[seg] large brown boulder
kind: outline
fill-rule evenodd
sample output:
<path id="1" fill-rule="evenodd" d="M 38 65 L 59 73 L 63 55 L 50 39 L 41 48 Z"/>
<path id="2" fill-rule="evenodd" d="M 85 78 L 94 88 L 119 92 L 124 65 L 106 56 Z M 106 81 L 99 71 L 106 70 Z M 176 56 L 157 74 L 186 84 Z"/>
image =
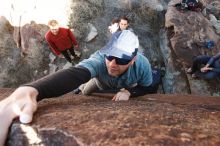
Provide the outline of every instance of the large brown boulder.
<path id="1" fill-rule="evenodd" d="M 182 62 L 180 63 L 184 65 L 190 66 L 192 62 L 192 58 L 195 56 L 203 54 L 207 54 L 212 55 L 220 51 L 220 47 L 219 37 L 215 32 L 212 25 L 209 21 L 201 12 L 191 11 L 186 11 L 182 12 L 177 10 L 173 3 L 168 8 L 166 13 L 166 17 L 165 26 L 166 27 L 171 30 L 170 31 L 169 36 L 171 44 L 171 48 L 174 52 L 178 59 L 177 61 Z M 216 47 L 213 49 L 209 49 L 204 47 L 204 44 L 206 40 L 213 40 L 215 43 Z"/>
<path id="2" fill-rule="evenodd" d="M 108 94 L 94 94 L 91 96 L 84 96 L 69 94 L 62 97 L 54 99 L 43 100 L 38 103 L 38 111 L 36 112 L 32 123 L 26 125 L 22 124 L 17 120 L 14 121 L 10 129 L 6 145 L 9 146 L 15 146 L 42 145 L 49 146 L 53 145 L 58 146 L 98 145 L 147 145 L 152 146 L 159 145 L 170 146 L 175 145 L 188 146 L 192 145 L 207 146 L 207 145 L 212 146 L 220 145 L 220 120 L 220 98 L 216 97 L 202 97 L 190 95 L 159 95 L 161 94 L 148 95 L 126 101 L 115 102 L 111 101 L 112 95 Z M 0 99 L 8 95 L 12 90 L 1 89 Z"/>
<path id="3" fill-rule="evenodd" d="M 166 74 L 164 80 L 164 85 L 165 93 L 184 93 L 202 95 L 220 95 L 219 89 L 220 87 L 219 85 L 220 79 L 218 78 L 212 81 L 201 80 L 195 80 L 185 73 L 185 69 L 191 66 L 192 64 L 193 57 L 204 54 L 209 55 L 213 55 L 220 51 L 220 44 L 219 37 L 216 33 L 214 28 L 207 17 L 202 12 L 192 11 L 179 11 L 174 5 L 180 2 L 177 0 L 173 0 L 169 3 L 165 18 L 166 36 L 168 41 L 166 42 L 167 48 L 163 46 L 162 49 L 162 53 L 166 49 L 167 54 L 163 53 L 166 69 Z M 205 48 L 204 44 L 207 40 L 211 40 L 215 42 L 215 47 L 211 49 Z M 208 5 L 211 2 L 207 1 L 204 4 Z"/>

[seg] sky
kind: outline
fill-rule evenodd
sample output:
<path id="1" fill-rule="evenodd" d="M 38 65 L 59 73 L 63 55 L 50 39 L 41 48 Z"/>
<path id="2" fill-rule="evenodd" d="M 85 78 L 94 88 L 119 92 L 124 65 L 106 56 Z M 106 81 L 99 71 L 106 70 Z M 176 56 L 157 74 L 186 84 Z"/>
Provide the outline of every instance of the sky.
<path id="1" fill-rule="evenodd" d="M 67 25 L 68 21 L 68 15 L 70 3 L 70 0 L 0 0 L 0 16 L 4 16 L 5 17 L 9 20 L 12 25 L 17 26 L 20 24 L 21 26 L 27 23 L 30 23 L 30 21 L 35 21 L 36 23 L 45 24 L 51 19 L 55 19 L 59 21 L 61 25 Z"/>

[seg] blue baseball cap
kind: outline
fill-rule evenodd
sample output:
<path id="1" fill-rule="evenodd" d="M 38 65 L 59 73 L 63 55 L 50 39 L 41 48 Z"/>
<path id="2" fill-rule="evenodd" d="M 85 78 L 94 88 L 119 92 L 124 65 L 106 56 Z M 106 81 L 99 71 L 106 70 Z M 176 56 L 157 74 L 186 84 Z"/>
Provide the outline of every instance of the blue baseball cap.
<path id="1" fill-rule="evenodd" d="M 124 31 L 119 31 L 114 33 L 108 43 L 104 47 L 100 49 L 100 52 L 107 55 L 112 56 L 123 59 L 129 60 L 133 59 L 134 56 L 136 56 L 138 49 L 139 45 L 139 41 L 137 36 L 132 32 L 129 30 L 122 30 Z"/>

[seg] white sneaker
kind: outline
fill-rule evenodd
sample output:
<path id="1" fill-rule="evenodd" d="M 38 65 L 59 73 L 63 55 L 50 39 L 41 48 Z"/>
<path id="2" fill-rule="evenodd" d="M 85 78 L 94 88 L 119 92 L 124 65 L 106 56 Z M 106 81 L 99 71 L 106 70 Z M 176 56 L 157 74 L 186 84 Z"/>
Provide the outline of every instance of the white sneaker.
<path id="1" fill-rule="evenodd" d="M 80 58 L 82 54 L 80 53 L 82 52 L 76 51 L 75 52 L 76 56 L 79 58 Z"/>

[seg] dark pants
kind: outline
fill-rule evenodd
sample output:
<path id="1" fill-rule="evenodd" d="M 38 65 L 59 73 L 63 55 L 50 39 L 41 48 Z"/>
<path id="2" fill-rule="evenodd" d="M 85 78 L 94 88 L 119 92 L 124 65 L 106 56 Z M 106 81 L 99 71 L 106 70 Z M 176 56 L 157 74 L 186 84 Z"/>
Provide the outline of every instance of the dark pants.
<path id="1" fill-rule="evenodd" d="M 74 45 L 73 47 L 65 50 L 61 52 L 68 62 L 72 62 L 70 61 L 72 60 L 69 54 L 70 53 L 74 58 L 76 55 L 74 49 Z"/>
<path id="2" fill-rule="evenodd" d="M 210 59 L 211 57 L 205 55 L 202 55 L 195 57 L 193 60 L 192 73 L 195 73 L 196 76 L 201 78 L 209 80 L 213 79 L 218 76 L 218 73 L 213 71 L 201 72 L 200 69 L 206 65 Z M 212 67 L 214 66 L 209 66 Z"/>

